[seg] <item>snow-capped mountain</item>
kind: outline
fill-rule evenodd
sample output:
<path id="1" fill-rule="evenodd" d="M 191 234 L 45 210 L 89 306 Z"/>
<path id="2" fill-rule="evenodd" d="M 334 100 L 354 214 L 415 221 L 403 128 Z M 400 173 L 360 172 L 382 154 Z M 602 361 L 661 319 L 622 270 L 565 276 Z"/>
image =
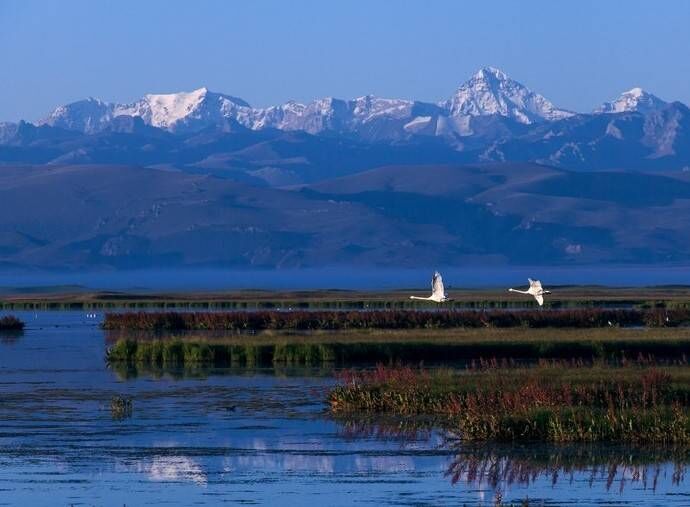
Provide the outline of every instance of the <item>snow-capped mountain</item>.
<path id="1" fill-rule="evenodd" d="M 573 114 L 556 107 L 542 96 L 531 91 L 498 69 L 487 67 L 479 71 L 458 89 L 451 98 L 438 104 L 427 103 L 409 100 L 381 98 L 369 95 L 350 100 L 344 100 L 328 97 L 305 104 L 291 101 L 281 105 L 264 108 L 253 108 L 242 99 L 209 91 L 203 88 L 188 92 L 168 94 L 150 94 L 131 104 L 113 104 L 94 99 L 88 99 L 59 107 L 39 123 L 90 134 L 104 129 L 112 119 L 121 116 L 140 117 L 147 125 L 173 132 L 189 132 L 211 127 L 224 129 L 238 125 L 252 130 L 273 129 L 289 131 L 303 131 L 313 134 L 329 131 L 340 133 L 365 133 L 368 138 L 401 137 L 413 134 L 438 135 L 468 135 L 472 133 L 471 118 L 481 116 L 500 116 L 525 124 L 562 119 Z"/>
<path id="2" fill-rule="evenodd" d="M 448 112 L 450 116 L 475 116 L 498 115 L 510 118 L 520 123 L 529 124 L 541 121 L 552 121 L 562 119 L 573 115 L 574 113 L 558 108 L 544 97 L 530 90 L 520 83 L 510 78 L 501 70 L 491 67 L 486 67 L 481 69 L 469 80 L 459 87 L 453 96 L 447 101 L 441 104 Z"/>
<path id="3" fill-rule="evenodd" d="M 80 131 L 87 134 L 91 134 L 102 130 L 110 121 L 113 117 L 114 105 L 94 98 L 89 98 L 61 106 L 57 107 L 48 117 L 40 121 L 38 125 L 47 125 L 62 128 L 66 130 L 71 130 Z"/>
<path id="4" fill-rule="evenodd" d="M 190 92 L 167 94 L 147 94 L 141 100 L 129 105 L 114 105 L 113 116 L 125 116 L 140 117 L 146 124 L 159 128 L 172 131 L 189 130 L 199 130 L 212 125 L 222 126 L 226 120 L 240 118 L 248 114 L 251 109 L 250 105 L 241 99 L 227 95 L 212 92 L 205 88 L 201 88 Z"/>
<path id="5" fill-rule="evenodd" d="M 593 112 L 598 113 L 612 113 L 637 112 L 645 114 L 651 112 L 659 110 L 668 105 L 668 103 L 654 95 L 645 91 L 641 88 L 637 87 L 621 94 L 618 98 L 613 101 L 604 103 Z"/>
<path id="6" fill-rule="evenodd" d="M 131 104 L 114 104 L 91 98 L 58 107 L 46 118 L 38 123 L 73 130 L 77 130 L 88 134 L 103 130 L 113 118 L 121 116 L 140 117 L 147 125 L 171 131 L 192 130 L 201 129 L 211 125 L 222 125 L 227 119 L 242 116 L 242 111 L 251 111 L 250 105 L 240 99 L 226 95 L 211 92 L 204 87 L 190 92 L 167 94 L 147 94 L 141 99 Z"/>

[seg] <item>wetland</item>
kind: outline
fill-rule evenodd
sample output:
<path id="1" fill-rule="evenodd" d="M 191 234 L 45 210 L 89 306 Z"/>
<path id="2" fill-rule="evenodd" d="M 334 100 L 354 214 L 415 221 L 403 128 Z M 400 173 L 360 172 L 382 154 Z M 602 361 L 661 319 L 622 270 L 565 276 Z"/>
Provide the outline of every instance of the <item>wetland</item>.
<path id="1" fill-rule="evenodd" d="M 5 309 L 0 316 L 14 315 L 26 324 L 21 332 L 0 334 L 0 504 L 69 505 L 201 504 L 246 503 L 267 505 L 316 502 L 332 505 L 368 504 L 407 505 L 687 505 L 690 499 L 687 477 L 688 344 L 690 333 L 683 325 L 575 328 L 519 326 L 515 327 L 312 330 L 104 330 L 104 313 L 82 307 L 76 310 Z M 684 308 L 680 297 L 664 301 L 654 295 L 648 308 Z M 646 302 L 625 305 L 646 312 Z"/>

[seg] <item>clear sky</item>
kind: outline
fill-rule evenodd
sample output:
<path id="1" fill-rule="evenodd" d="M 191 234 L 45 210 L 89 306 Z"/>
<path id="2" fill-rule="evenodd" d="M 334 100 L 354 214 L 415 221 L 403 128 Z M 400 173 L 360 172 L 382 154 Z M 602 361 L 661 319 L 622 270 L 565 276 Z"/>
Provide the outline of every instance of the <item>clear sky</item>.
<path id="1" fill-rule="evenodd" d="M 349 98 L 370 93 L 390 97 L 435 101 L 444 99 L 479 67 L 494 65 L 562 107 L 584 112 L 634 86 L 641 86 L 667 100 L 690 101 L 690 2 L 682 0 L 658 2 L 633 0 L 513 1 L 289 0 L 205 1 L 143 0 L 0 0 L 0 120 L 38 119 L 58 105 L 90 96 L 127 103 L 145 94 L 189 90 L 203 86 L 240 97 L 257 106 L 328 96 Z"/>

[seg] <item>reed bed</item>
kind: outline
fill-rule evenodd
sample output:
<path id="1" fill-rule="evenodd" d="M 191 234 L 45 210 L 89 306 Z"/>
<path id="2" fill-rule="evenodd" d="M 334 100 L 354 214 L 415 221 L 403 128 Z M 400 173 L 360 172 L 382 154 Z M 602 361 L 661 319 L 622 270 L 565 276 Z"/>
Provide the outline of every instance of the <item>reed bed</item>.
<path id="1" fill-rule="evenodd" d="M 341 384 L 331 391 L 328 400 L 333 414 L 354 414 L 434 415 L 466 441 L 483 440 L 507 441 L 526 440 L 557 442 L 614 442 L 684 444 L 690 443 L 690 376 L 687 367 L 661 368 L 654 366 L 631 366 L 618 368 L 581 366 L 566 362 L 539 365 L 533 369 L 505 368 L 489 363 L 459 374 L 448 371 L 432 372 L 404 367 L 379 367 L 369 371 L 348 371 L 341 375 Z"/>
<path id="2" fill-rule="evenodd" d="M 0 318 L 0 331 L 22 331 L 25 325 L 23 321 L 12 315 Z"/>
<path id="3" fill-rule="evenodd" d="M 516 337 L 512 342 L 507 339 L 496 340 L 464 339 L 441 341 L 420 337 L 416 340 L 398 342 L 363 338 L 359 341 L 338 341 L 338 336 L 332 336 L 323 341 L 302 341 L 297 337 L 278 337 L 276 342 L 247 340 L 211 341 L 201 338 L 177 338 L 140 340 L 120 337 L 107 351 L 107 360 L 111 363 L 122 363 L 156 367 L 196 366 L 201 365 L 212 367 L 241 366 L 266 366 L 278 364 L 319 366 L 327 363 L 340 366 L 386 364 L 446 364 L 479 361 L 490 358 L 505 362 L 535 361 L 541 359 L 573 359 L 589 361 L 599 360 L 619 363 L 644 358 L 660 361 L 685 361 L 690 355 L 690 340 L 677 338 L 603 338 L 588 340 L 573 339 L 561 340 L 550 338 L 539 340 Z"/>
<path id="4" fill-rule="evenodd" d="M 414 311 L 410 310 L 338 311 L 304 311 L 204 312 L 150 312 L 106 313 L 102 328 L 109 330 L 140 330 L 163 331 L 202 330 L 244 331 L 253 330 L 334 330 L 365 329 L 435 329 L 492 327 L 497 328 L 525 327 L 534 328 L 558 327 L 567 328 L 628 327 L 632 326 L 665 327 L 686 326 L 690 324 L 690 309 L 613 309 L 592 308 L 567 310 L 491 310 L 487 311 L 459 310 Z"/>
<path id="5" fill-rule="evenodd" d="M 173 340 L 160 340 L 142 341 L 122 339 L 117 341 L 107 352 L 106 359 L 110 364 L 127 364 L 161 368 L 171 368 L 200 366 L 217 367 L 239 366 L 250 367 L 278 364 L 293 365 L 316 365 L 335 362 L 334 348 L 327 345 L 315 344 L 276 344 L 266 345 L 217 343 L 204 341 Z"/>

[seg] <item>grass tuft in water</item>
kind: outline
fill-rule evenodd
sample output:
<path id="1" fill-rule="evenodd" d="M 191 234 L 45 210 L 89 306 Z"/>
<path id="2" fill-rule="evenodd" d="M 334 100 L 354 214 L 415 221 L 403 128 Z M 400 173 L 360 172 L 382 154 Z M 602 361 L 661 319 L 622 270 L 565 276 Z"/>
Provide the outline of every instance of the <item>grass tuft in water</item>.
<path id="1" fill-rule="evenodd" d="M 110 407 L 111 415 L 113 419 L 120 420 L 131 417 L 132 413 L 133 406 L 132 399 L 127 397 L 116 395 L 111 398 Z"/>
<path id="2" fill-rule="evenodd" d="M 12 315 L 0 318 L 0 331 L 22 331 L 25 325 L 23 321 Z"/>

